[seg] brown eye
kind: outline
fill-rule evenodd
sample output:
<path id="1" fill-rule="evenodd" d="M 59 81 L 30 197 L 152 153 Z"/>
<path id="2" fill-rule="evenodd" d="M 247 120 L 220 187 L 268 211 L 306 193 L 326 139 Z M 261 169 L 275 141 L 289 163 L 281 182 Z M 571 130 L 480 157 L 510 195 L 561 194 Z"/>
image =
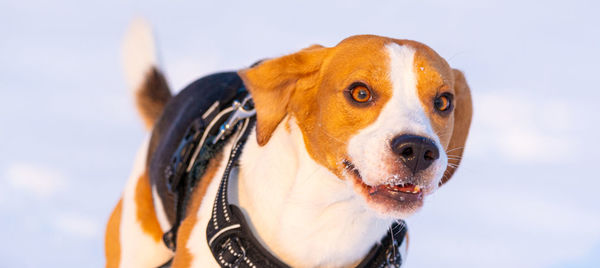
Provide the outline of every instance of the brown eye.
<path id="1" fill-rule="evenodd" d="M 350 90 L 350 94 L 353 100 L 359 103 L 364 103 L 370 101 L 372 97 L 371 92 L 366 86 L 362 84 L 357 84 L 359 85 L 354 85 Z"/>
<path id="2" fill-rule="evenodd" d="M 436 110 L 446 113 L 451 111 L 452 109 L 452 94 L 448 93 L 444 93 L 440 95 L 434 100 L 434 106 Z"/>

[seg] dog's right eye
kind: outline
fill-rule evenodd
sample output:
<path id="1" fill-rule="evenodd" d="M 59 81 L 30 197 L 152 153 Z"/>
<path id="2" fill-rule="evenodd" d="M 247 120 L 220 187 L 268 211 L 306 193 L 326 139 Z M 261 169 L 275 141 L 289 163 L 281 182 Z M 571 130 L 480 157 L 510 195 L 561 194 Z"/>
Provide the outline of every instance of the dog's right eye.
<path id="1" fill-rule="evenodd" d="M 449 93 L 444 93 L 434 99 L 434 105 L 435 109 L 441 113 L 446 114 L 452 111 L 453 105 L 452 107 L 452 103 L 453 95 Z"/>
<path id="2" fill-rule="evenodd" d="M 358 103 L 366 103 L 372 100 L 372 95 L 371 91 L 368 87 L 368 86 L 363 83 L 357 82 L 359 83 L 354 83 L 348 88 L 348 92 L 353 101 L 357 102 Z"/>

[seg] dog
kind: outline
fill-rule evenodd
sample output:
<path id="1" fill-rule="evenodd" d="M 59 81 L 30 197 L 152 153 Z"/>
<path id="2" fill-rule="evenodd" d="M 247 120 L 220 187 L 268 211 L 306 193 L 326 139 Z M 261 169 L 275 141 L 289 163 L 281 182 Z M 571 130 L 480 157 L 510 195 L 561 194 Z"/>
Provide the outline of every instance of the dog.
<path id="1" fill-rule="evenodd" d="M 257 122 L 241 151 L 238 176 L 229 182 L 231 203 L 239 206 L 257 242 L 273 256 L 291 267 L 355 267 L 388 232 L 392 224 L 413 214 L 423 206 L 425 197 L 433 193 L 451 178 L 461 161 L 471 122 L 472 104 L 469 87 L 462 72 L 453 68 L 431 48 L 419 42 L 370 35 L 348 37 L 333 47 L 315 45 L 291 54 L 266 60 L 236 72 L 253 99 Z M 219 186 L 233 143 L 229 142 L 212 158 L 190 197 L 176 237 L 177 247 L 174 253 L 163 242 L 163 236 L 174 224 L 174 204 L 168 197 L 166 189 L 151 180 L 158 146 L 174 136 L 182 136 L 180 114 L 195 107 L 191 96 L 172 95 L 162 72 L 158 69 L 151 32 L 147 26 L 139 24 L 133 27 L 126 41 L 127 70 L 141 117 L 151 134 L 139 150 L 134 167 L 121 198 L 108 221 L 105 239 L 106 267 L 157 267 L 172 259 L 170 267 L 219 267 L 208 245 L 206 232 Z M 401 247 L 408 247 L 408 234 Z"/>

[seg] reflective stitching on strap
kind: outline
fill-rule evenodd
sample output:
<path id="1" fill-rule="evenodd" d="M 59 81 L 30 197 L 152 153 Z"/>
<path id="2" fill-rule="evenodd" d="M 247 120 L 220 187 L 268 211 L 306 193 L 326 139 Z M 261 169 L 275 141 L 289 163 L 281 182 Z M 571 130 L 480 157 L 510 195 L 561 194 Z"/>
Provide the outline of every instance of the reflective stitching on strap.
<path id="1" fill-rule="evenodd" d="M 228 174 L 224 174 L 219 189 L 218 193 L 215 199 L 215 204 L 213 207 L 213 213 L 212 220 L 215 231 L 219 229 L 218 225 L 217 214 L 218 207 L 217 206 L 220 197 L 221 201 L 223 217 L 224 215 L 226 222 L 230 221 L 229 211 L 227 207 L 228 203 L 227 196 L 227 189 L 229 181 L 229 177 L 231 173 L 231 169 L 232 163 L 236 158 L 239 153 L 240 148 L 243 144 L 239 142 L 240 138 L 244 135 L 248 127 L 250 121 L 249 117 L 243 121 L 242 125 L 234 142 L 234 146 L 235 146 L 232 150 L 227 163 L 225 171 Z"/>
<path id="2" fill-rule="evenodd" d="M 224 228 L 219 231 L 213 236 L 210 239 L 208 243 L 210 244 L 211 246 L 214 241 L 216 239 L 223 233 L 230 230 L 242 227 L 239 225 L 241 224 L 235 224 Z"/>
<path id="3" fill-rule="evenodd" d="M 219 256 L 218 260 L 220 264 L 226 267 L 232 267 L 232 265 L 226 262 L 225 261 L 223 258 L 222 254 L 223 254 L 222 252 Z"/>
<path id="4" fill-rule="evenodd" d="M 248 256 L 244 256 L 243 259 L 246 263 L 246 265 L 247 263 L 250 267 L 255 268 L 257 267 L 246 257 Z"/>

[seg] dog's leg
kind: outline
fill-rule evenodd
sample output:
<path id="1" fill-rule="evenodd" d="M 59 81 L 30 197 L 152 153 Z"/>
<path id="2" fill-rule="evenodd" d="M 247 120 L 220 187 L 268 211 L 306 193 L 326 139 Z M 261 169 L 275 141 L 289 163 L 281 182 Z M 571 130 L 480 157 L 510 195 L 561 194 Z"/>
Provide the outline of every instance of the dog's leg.
<path id="1" fill-rule="evenodd" d="M 146 155 L 148 142 L 147 140 L 138 153 L 134 167 L 122 197 L 112 214 L 107 227 L 106 240 L 106 248 L 107 267 L 156 267 L 168 261 L 173 254 L 164 244 L 162 240 L 163 231 L 159 224 L 154 207 L 149 179 L 146 169 Z"/>
<path id="2" fill-rule="evenodd" d="M 121 250 L 120 239 L 120 227 L 122 211 L 122 200 L 121 198 L 112 213 L 109 219 L 105 235 L 105 247 L 106 267 L 117 267 L 119 266 Z"/>

